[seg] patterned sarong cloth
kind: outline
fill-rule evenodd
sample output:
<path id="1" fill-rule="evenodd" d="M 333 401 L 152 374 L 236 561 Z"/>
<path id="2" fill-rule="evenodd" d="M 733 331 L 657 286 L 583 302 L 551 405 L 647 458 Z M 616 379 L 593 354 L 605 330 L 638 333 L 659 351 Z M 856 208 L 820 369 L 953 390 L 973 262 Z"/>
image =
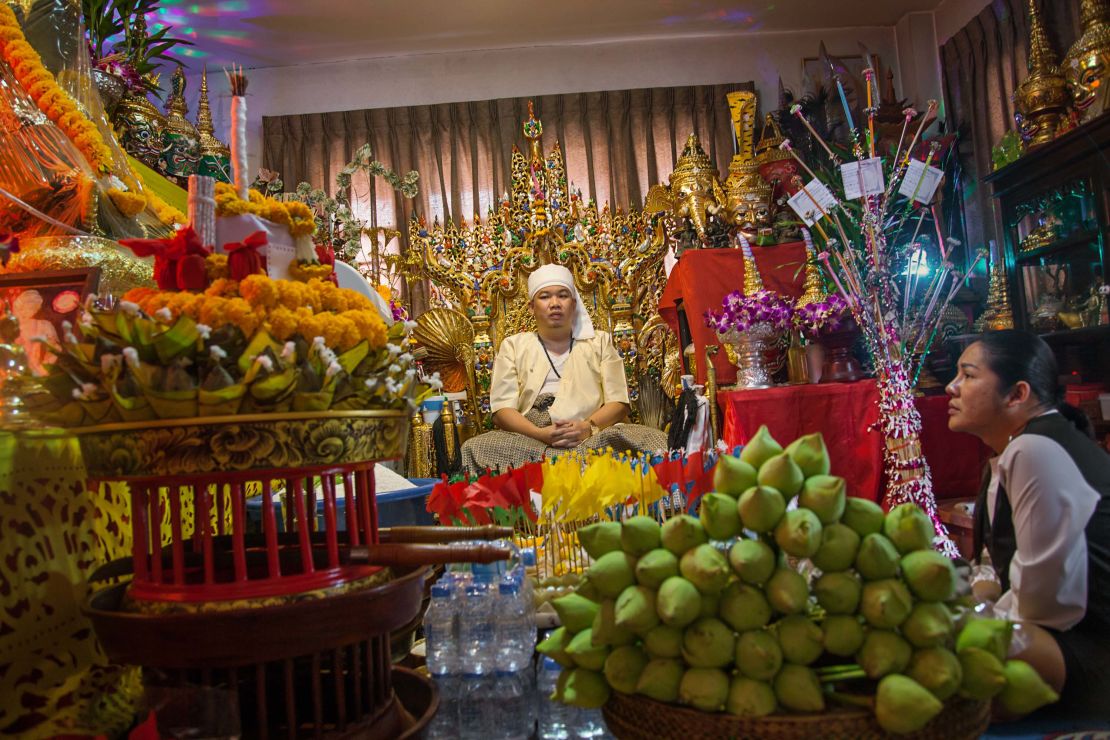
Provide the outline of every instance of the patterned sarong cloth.
<path id="1" fill-rule="evenodd" d="M 650 452 L 667 450 L 667 437 L 665 432 L 644 425 L 621 423 L 606 428 L 584 440 L 577 448 L 550 447 L 539 441 L 522 434 L 500 430 L 489 431 L 468 440 L 462 447 L 462 464 L 465 471 L 475 475 L 483 474 L 488 470 L 503 470 L 557 455 L 612 447 L 615 451 Z M 524 417 L 540 428 L 553 425 L 548 410 L 556 397 L 551 394 L 541 394 Z"/>

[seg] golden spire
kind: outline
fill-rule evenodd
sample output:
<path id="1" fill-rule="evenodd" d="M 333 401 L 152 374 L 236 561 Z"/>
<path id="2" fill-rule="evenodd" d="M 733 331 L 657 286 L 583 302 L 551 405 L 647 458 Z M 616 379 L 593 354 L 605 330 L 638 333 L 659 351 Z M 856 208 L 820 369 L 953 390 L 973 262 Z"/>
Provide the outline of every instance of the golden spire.
<path id="1" fill-rule="evenodd" d="M 743 284 L 744 288 L 744 295 L 752 295 L 765 289 L 750 244 L 745 237 L 739 237 L 744 256 L 743 262 L 744 268 Z"/>
<path id="2" fill-rule="evenodd" d="M 167 127 L 172 132 L 194 138 L 197 136 L 196 128 L 190 123 L 186 117 L 188 110 L 184 95 L 186 86 L 186 81 L 182 67 L 178 65 L 171 78 L 171 92 L 166 105 L 167 117 L 166 115 Z"/>
<path id="3" fill-rule="evenodd" d="M 202 74 L 197 113 L 197 130 L 199 137 L 201 156 L 211 155 L 216 156 L 230 156 L 230 149 L 214 135 L 214 128 L 209 103 L 206 65 L 202 70 Z"/>
<path id="4" fill-rule="evenodd" d="M 1021 117 L 1019 127 L 1022 138 L 1028 147 L 1034 147 L 1048 142 L 1054 139 L 1060 126 L 1064 121 L 1071 99 L 1066 81 L 1057 64 L 1057 56 L 1049 41 L 1041 16 L 1037 0 L 1028 0 L 1030 50 L 1028 58 L 1029 75 L 1019 86 L 1015 94 L 1016 108 Z"/>
<path id="5" fill-rule="evenodd" d="M 767 113 L 765 117 L 765 123 L 758 143 L 756 147 L 756 159 L 761 164 L 790 158 L 789 153 L 779 149 L 785 139 L 778 124 L 771 113 Z"/>
<path id="6" fill-rule="evenodd" d="M 714 180 L 718 179 L 717 170 L 704 151 L 696 134 L 692 132 L 688 138 L 683 150 L 669 179 L 669 183 L 673 185 L 687 178 L 705 176 L 711 173 Z"/>
<path id="7" fill-rule="evenodd" d="M 806 255 L 805 276 L 803 293 L 796 302 L 796 308 L 801 308 L 810 304 L 824 302 L 828 297 L 824 289 L 824 284 L 820 272 L 820 268 L 816 262 L 816 251 L 810 242 L 806 244 Z"/>

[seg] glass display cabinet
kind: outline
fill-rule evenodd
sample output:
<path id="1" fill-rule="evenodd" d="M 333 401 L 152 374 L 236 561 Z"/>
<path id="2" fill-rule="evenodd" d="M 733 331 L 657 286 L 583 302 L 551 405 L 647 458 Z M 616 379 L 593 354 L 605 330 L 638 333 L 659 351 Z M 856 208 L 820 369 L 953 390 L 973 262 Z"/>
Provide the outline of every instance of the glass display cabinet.
<path id="1" fill-rule="evenodd" d="M 1110 116 L 1104 116 L 1024 155 L 1020 159 L 986 177 L 999 204 L 1007 275 L 1017 325 L 1054 339 L 1066 332 L 1081 331 L 1074 339 L 1110 333 L 1106 289 L 1099 291 L 1107 283 L 1108 191 L 1110 184 Z"/>

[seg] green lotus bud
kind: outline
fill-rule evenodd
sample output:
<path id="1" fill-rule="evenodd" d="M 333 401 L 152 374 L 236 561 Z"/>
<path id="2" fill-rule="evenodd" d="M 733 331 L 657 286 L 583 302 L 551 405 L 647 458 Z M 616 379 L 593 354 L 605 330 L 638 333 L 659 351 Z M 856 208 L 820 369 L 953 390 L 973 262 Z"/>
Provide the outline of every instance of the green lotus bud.
<path id="1" fill-rule="evenodd" d="M 816 566 L 826 573 L 842 571 L 851 568 L 857 555 L 860 543 L 860 536 L 849 527 L 841 523 L 823 525 L 821 545 L 811 559 Z"/>
<path id="2" fill-rule="evenodd" d="M 767 486 L 775 488 L 788 500 L 800 492 L 805 479 L 799 467 L 786 453 L 781 453 L 768 459 L 759 469 L 757 476 L 757 481 L 760 486 Z"/>
<path id="3" fill-rule="evenodd" d="M 760 589 L 752 585 L 735 582 L 728 586 L 720 596 L 718 612 L 721 618 L 735 630 L 741 632 L 760 628 L 767 624 L 771 617 L 771 607 Z"/>
<path id="4" fill-rule="evenodd" d="M 783 618 L 776 625 L 777 635 L 785 660 L 791 663 L 799 665 L 808 665 L 817 659 L 823 651 L 824 636 L 821 628 L 807 617 L 800 615 L 792 615 Z"/>
<path id="5" fill-rule="evenodd" d="M 635 641 L 635 635 L 629 630 L 617 626 L 615 620 L 615 600 L 607 599 L 600 602 L 600 607 L 591 628 L 591 638 L 595 646 L 607 646 L 616 647 L 630 644 Z"/>
<path id="6" fill-rule="evenodd" d="M 679 628 L 684 627 L 698 618 L 701 610 L 701 597 L 695 585 L 681 576 L 673 576 L 662 583 L 656 596 L 655 602 L 658 615 L 664 624 Z"/>
<path id="7" fill-rule="evenodd" d="M 784 614 L 792 614 L 801 612 L 806 608 L 809 592 L 805 578 L 794 570 L 784 567 L 779 567 L 768 581 L 764 589 L 768 601 L 777 612 Z"/>
<path id="8" fill-rule="evenodd" d="M 591 627 L 600 605 L 576 593 L 572 593 L 551 601 L 552 605 L 559 617 L 561 623 L 570 633 L 575 634 Z"/>
<path id="9" fill-rule="evenodd" d="M 738 510 L 744 528 L 760 533 L 768 532 L 774 529 L 781 519 L 786 509 L 786 501 L 780 492 L 776 489 L 765 486 L 756 486 L 746 490 L 741 496 L 738 502 Z"/>
<path id="10" fill-rule="evenodd" d="M 581 596 L 595 602 L 600 602 L 603 598 L 595 583 L 592 583 L 587 572 L 581 575 L 575 588 L 575 592 Z"/>
<path id="11" fill-rule="evenodd" d="M 565 651 L 573 636 L 565 627 L 559 627 L 551 632 L 546 638 L 537 644 L 536 648 L 537 652 L 552 658 L 565 667 L 571 667 L 575 665 L 573 660 Z"/>
<path id="12" fill-rule="evenodd" d="M 870 500 L 848 495 L 845 504 L 845 509 L 840 522 L 854 530 L 862 538 L 870 534 L 876 534 L 882 532 L 885 515 L 880 505 Z"/>
<path id="13" fill-rule="evenodd" d="M 625 520 L 621 524 L 621 548 L 627 553 L 638 557 L 660 546 L 661 542 L 661 526 L 654 518 L 644 515 L 637 515 Z"/>
<path id="14" fill-rule="evenodd" d="M 843 477 L 827 475 L 815 475 L 805 479 L 799 498 L 798 505 L 809 510 L 816 514 L 821 523 L 826 525 L 836 523 L 843 514 L 846 504 L 846 485 Z"/>
<path id="15" fill-rule="evenodd" d="M 720 594 L 711 594 L 701 593 L 701 608 L 699 612 L 699 617 L 716 616 L 719 610 Z"/>
<path id="16" fill-rule="evenodd" d="M 696 667 L 721 668 L 731 663 L 735 654 L 735 636 L 730 627 L 714 617 L 705 617 L 699 619 L 685 629 L 683 643 L 683 657 L 687 664 Z"/>
<path id="17" fill-rule="evenodd" d="M 911 644 L 918 648 L 938 647 L 947 644 L 953 632 L 953 625 L 951 613 L 944 604 L 936 602 L 920 602 L 915 605 L 910 614 L 900 628 L 902 633 Z"/>
<path id="18" fill-rule="evenodd" d="M 774 693 L 779 703 L 787 709 L 797 712 L 819 712 L 825 709 L 824 695 L 816 673 L 808 667 L 788 664 L 783 665 L 773 682 Z"/>
<path id="19" fill-rule="evenodd" d="M 817 552 L 822 540 L 822 526 L 817 516 L 807 509 L 798 508 L 791 511 L 787 511 L 775 529 L 775 541 L 784 552 L 798 558 L 808 558 Z"/>
<path id="20" fill-rule="evenodd" d="M 711 539 L 720 540 L 727 540 L 739 534 L 741 527 L 741 522 L 738 510 L 738 503 L 734 498 L 722 493 L 706 493 L 700 501 L 699 516 L 705 530 Z"/>
<path id="21" fill-rule="evenodd" d="M 590 557 L 595 560 L 607 553 L 621 549 L 621 543 L 620 538 L 621 526 L 619 522 L 605 521 L 588 525 L 577 530 L 579 540 L 583 548 Z"/>
<path id="22" fill-rule="evenodd" d="M 680 685 L 684 672 L 684 668 L 680 660 L 656 658 L 652 660 L 644 667 L 636 686 L 636 693 L 643 695 L 660 702 L 673 703 L 678 699 Z"/>
<path id="23" fill-rule="evenodd" d="M 642 634 L 654 627 L 659 620 L 656 610 L 656 591 L 642 586 L 634 585 L 625 589 L 617 599 L 615 606 L 615 622 L 617 627 L 629 630 L 638 635 Z"/>
<path id="24" fill-rule="evenodd" d="M 649 660 L 648 656 L 638 646 L 626 645 L 615 649 L 609 654 L 605 661 L 603 670 L 606 681 L 614 690 L 627 694 L 634 693 L 639 679 Z"/>
<path id="25" fill-rule="evenodd" d="M 814 582 L 813 591 L 819 603 L 831 614 L 853 614 L 858 607 L 861 596 L 862 586 L 857 576 L 850 572 L 835 572 L 824 574 Z"/>
<path id="26" fill-rule="evenodd" d="M 719 593 L 726 585 L 731 574 L 730 566 L 725 556 L 709 544 L 704 544 L 686 552 L 680 560 L 680 571 L 683 577 L 691 582 L 703 593 Z"/>
<path id="27" fill-rule="evenodd" d="M 831 463 L 827 449 L 821 433 L 814 433 L 800 437 L 786 447 L 785 451 L 798 466 L 806 478 L 829 474 Z"/>
<path id="28" fill-rule="evenodd" d="M 661 539 L 663 547 L 680 557 L 687 551 L 708 541 L 708 537 L 700 521 L 696 518 L 687 514 L 682 514 L 668 519 L 661 527 Z"/>
<path id="29" fill-rule="evenodd" d="M 1003 663 L 992 653 L 978 647 L 966 647 L 958 650 L 958 657 L 963 673 L 962 681 L 959 690 L 960 695 L 966 698 L 985 701 L 994 697 L 1005 688 L 1007 679 Z"/>
<path id="30" fill-rule="evenodd" d="M 724 711 L 729 692 L 730 684 L 728 675 L 720 669 L 704 667 L 694 667 L 685 672 L 680 682 L 679 693 L 679 701 L 702 711 L 709 712 Z"/>
<path id="31" fill-rule="evenodd" d="M 635 568 L 635 578 L 638 583 L 649 588 L 658 588 L 665 580 L 678 574 L 678 558 L 673 552 L 664 548 L 657 548 L 643 555 L 637 562 Z"/>
<path id="32" fill-rule="evenodd" d="M 596 709 L 604 705 L 608 700 L 610 693 L 610 689 L 603 675 L 599 672 L 579 667 L 571 671 L 563 690 L 563 701 L 572 706 L 587 709 Z"/>
<path id="33" fill-rule="evenodd" d="M 912 679 L 901 675 L 888 675 L 880 681 L 876 697 L 875 710 L 876 719 L 881 727 L 888 732 L 899 734 L 917 732 L 943 710 L 943 704 L 924 687 Z"/>
<path id="34" fill-rule="evenodd" d="M 777 674 L 783 663 L 783 652 L 778 640 L 768 631 L 760 629 L 742 633 L 736 643 L 735 663 L 740 672 L 745 676 L 763 681 L 769 681 Z"/>
<path id="35" fill-rule="evenodd" d="M 901 563 L 903 578 L 916 597 L 923 600 L 940 602 L 950 600 L 955 592 L 957 577 L 955 567 L 951 559 L 933 550 L 919 550 L 903 556 Z"/>
<path id="36" fill-rule="evenodd" d="M 566 652 L 573 660 L 577 666 L 600 672 L 609 653 L 609 648 L 604 645 L 594 645 L 592 639 L 592 627 L 576 634 L 567 645 Z"/>
<path id="37" fill-rule="evenodd" d="M 867 534 L 861 541 L 855 562 L 856 569 L 865 580 L 876 580 L 894 577 L 897 574 L 900 562 L 899 555 L 894 545 L 882 534 Z"/>
<path id="38" fill-rule="evenodd" d="M 635 571 L 636 559 L 624 552 L 614 551 L 601 556 L 587 571 L 590 582 L 594 584 L 603 598 L 615 599 L 626 588 L 636 582 Z"/>
<path id="39" fill-rule="evenodd" d="M 743 448 L 740 455 L 740 460 L 759 470 L 764 462 L 783 451 L 782 447 L 770 434 L 766 425 L 762 425 Z"/>
<path id="40" fill-rule="evenodd" d="M 957 652 L 962 652 L 965 648 L 974 647 L 985 650 L 995 656 L 999 661 L 1003 661 L 1007 658 L 1014 624 L 1006 620 L 998 619 L 976 619 L 972 618 L 963 628 L 957 638 L 956 645 Z"/>
<path id="41" fill-rule="evenodd" d="M 768 683 L 743 676 L 734 676 L 731 682 L 725 708 L 727 712 L 733 715 L 746 718 L 756 718 L 772 714 L 777 708 L 777 703 L 773 689 Z"/>
<path id="42" fill-rule="evenodd" d="M 735 572 L 739 575 L 741 580 L 752 585 L 763 585 L 773 573 L 776 566 L 775 552 L 766 544 L 757 540 L 742 539 L 733 544 L 729 553 L 729 560 Z"/>
<path id="43" fill-rule="evenodd" d="M 825 638 L 825 650 L 833 655 L 844 657 L 855 655 L 862 646 L 864 639 L 864 629 L 858 618 L 853 615 L 833 615 L 827 617 L 824 622 L 823 627 Z"/>
<path id="44" fill-rule="evenodd" d="M 716 491 L 736 499 L 746 490 L 756 484 L 757 469 L 750 464 L 733 455 L 726 454 L 719 457 L 714 473 L 713 486 Z"/>
<path id="45" fill-rule="evenodd" d="M 900 673 L 908 667 L 913 651 L 909 643 L 892 630 L 871 629 L 866 632 L 863 643 L 856 655 L 857 662 L 870 678 L 876 679 L 891 673 Z"/>
<path id="46" fill-rule="evenodd" d="M 885 579 L 864 584 L 860 605 L 860 612 L 871 625 L 883 629 L 891 629 L 903 623 L 908 616 L 913 606 L 912 596 L 904 584 L 896 579 Z"/>
<path id="47" fill-rule="evenodd" d="M 644 648 L 651 658 L 677 658 L 681 657 L 683 634 L 681 629 L 664 624 L 660 624 L 648 631 L 644 637 Z"/>
<path id="48" fill-rule="evenodd" d="M 884 533 L 902 554 L 931 548 L 933 538 L 935 533 L 932 522 L 920 507 L 912 503 L 905 503 L 893 508 L 886 516 L 883 529 Z"/>
<path id="49" fill-rule="evenodd" d="M 1018 716 L 1028 714 L 1043 706 L 1058 701 L 1059 696 L 1042 678 L 1034 668 L 1024 661 L 1018 660 L 1007 660 L 1004 667 L 1006 686 L 997 697 L 1007 711 Z"/>
<path id="50" fill-rule="evenodd" d="M 943 647 L 933 647 L 915 651 L 906 674 L 929 690 L 937 699 L 944 701 L 954 694 L 962 683 L 962 667 L 956 655 Z"/>

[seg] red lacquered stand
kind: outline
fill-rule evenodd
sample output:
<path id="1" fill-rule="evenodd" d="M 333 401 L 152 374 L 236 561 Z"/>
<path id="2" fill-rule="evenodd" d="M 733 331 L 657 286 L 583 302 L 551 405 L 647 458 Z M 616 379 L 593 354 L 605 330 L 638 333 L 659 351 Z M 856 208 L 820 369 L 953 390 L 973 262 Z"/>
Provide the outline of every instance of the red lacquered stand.
<path id="1" fill-rule="evenodd" d="M 244 737 L 398 737 L 417 732 L 435 710 L 434 686 L 414 693 L 431 698 L 429 707 L 407 707 L 394 690 L 389 634 L 418 618 L 429 563 L 500 560 L 508 554 L 500 545 L 453 545 L 450 539 L 489 539 L 506 535 L 496 528 L 445 533 L 411 528 L 394 536 L 377 526 L 373 462 L 404 456 L 409 417 L 401 412 L 367 411 L 259 415 L 116 424 L 76 429 L 91 481 L 125 481 L 131 489 L 133 549 L 130 563 L 115 564 L 115 571 L 131 571 L 131 580 L 95 593 L 87 609 L 99 638 L 112 661 L 142 666 L 147 686 L 225 688 L 235 693 Z M 262 496 L 262 533 L 247 533 L 246 501 L 249 494 Z M 280 532 L 274 502 L 281 496 L 284 526 Z M 322 520 L 316 516 L 318 495 L 324 503 Z M 419 677 L 406 676 L 404 685 L 412 687 Z"/>

